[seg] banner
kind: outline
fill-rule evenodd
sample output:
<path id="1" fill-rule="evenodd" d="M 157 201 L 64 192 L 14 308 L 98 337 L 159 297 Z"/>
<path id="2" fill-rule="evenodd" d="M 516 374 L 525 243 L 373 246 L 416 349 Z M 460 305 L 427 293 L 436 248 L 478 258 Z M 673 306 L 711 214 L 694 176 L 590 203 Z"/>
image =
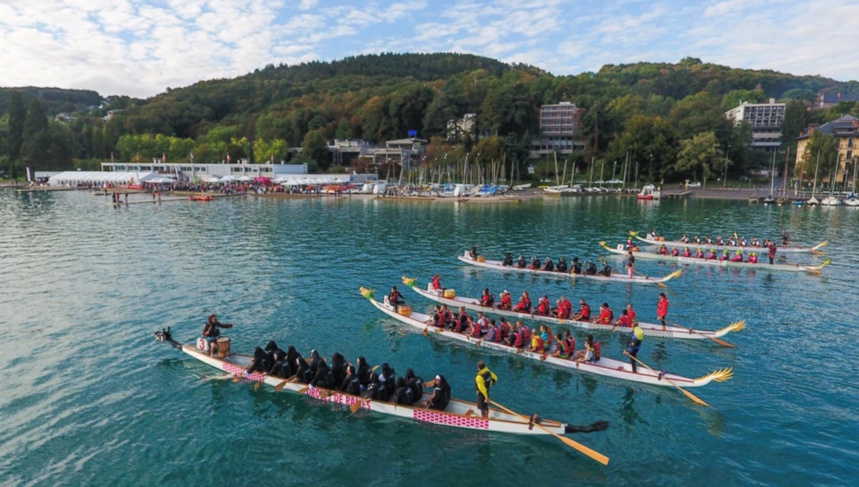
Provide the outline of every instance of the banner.
<path id="1" fill-rule="evenodd" d="M 30 168 L 28 167 L 26 167 L 27 179 L 28 182 L 32 182 Z"/>

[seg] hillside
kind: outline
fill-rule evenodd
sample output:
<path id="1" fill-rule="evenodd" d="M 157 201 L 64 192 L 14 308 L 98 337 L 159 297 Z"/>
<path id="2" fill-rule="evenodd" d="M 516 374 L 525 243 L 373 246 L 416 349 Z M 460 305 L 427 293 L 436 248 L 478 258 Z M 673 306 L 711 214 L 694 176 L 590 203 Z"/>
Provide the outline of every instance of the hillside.
<path id="1" fill-rule="evenodd" d="M 444 152 L 458 151 L 458 157 L 473 150 L 478 136 L 496 135 L 501 139 L 494 146 L 477 149 L 524 165 L 532 135 L 537 134 L 539 106 L 568 100 L 585 109 L 581 135 L 588 145 L 586 154 L 575 154 L 577 161 L 590 161 L 591 156 L 618 161 L 634 146 L 637 158 L 659 153 L 661 161 L 649 163 L 648 177 L 676 175 L 686 170 L 676 161 L 683 141 L 705 132 L 712 132 L 723 156 L 735 162 L 737 172 L 756 162 L 745 150 L 749 134 L 730 126 L 721 113 L 741 101 L 792 100 L 810 105 L 820 91 L 859 93 L 857 81 L 841 82 L 817 76 L 796 76 L 775 71 L 738 69 L 687 58 L 677 63 L 637 63 L 605 66 L 597 72 L 561 77 L 531 66 L 506 64 L 487 58 L 463 53 L 361 55 L 332 62 L 314 62 L 291 66 L 268 66 L 238 78 L 201 81 L 188 87 L 173 89 L 143 101 L 117 96 L 110 103 L 68 125 L 78 145 L 69 151 L 82 159 L 156 157 L 165 152 L 170 160 L 186 160 L 193 151 L 197 161 L 221 161 L 227 152 L 234 158 L 247 157 L 259 160 L 292 158 L 289 147 L 321 145 L 334 139 L 358 138 L 378 143 L 405 136 L 412 129 L 425 139 L 446 135 L 448 121 L 472 112 L 478 116 L 472 133 Z M 39 95 L 47 104 L 47 115 L 98 104 L 102 97 L 91 91 L 24 88 L 25 103 Z M 837 110 L 808 112 L 794 105 L 791 129 L 811 121 L 825 121 Z M 0 108 L 5 109 L 10 89 L 0 89 Z M 109 123 L 101 119 L 108 109 L 121 109 Z M 856 112 L 856 104 L 841 104 L 838 113 Z"/>

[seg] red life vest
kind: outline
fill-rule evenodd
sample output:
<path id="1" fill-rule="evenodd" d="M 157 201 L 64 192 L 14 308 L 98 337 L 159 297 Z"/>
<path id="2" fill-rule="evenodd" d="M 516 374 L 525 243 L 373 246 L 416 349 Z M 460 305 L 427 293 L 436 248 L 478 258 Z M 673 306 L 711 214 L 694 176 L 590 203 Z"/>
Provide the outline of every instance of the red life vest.
<path id="1" fill-rule="evenodd" d="M 531 336 L 531 333 L 529 328 L 525 327 L 523 329 L 523 339 L 528 340 L 530 340 Z"/>
<path id="2" fill-rule="evenodd" d="M 595 342 L 594 343 L 594 352 L 595 360 L 599 360 L 601 356 L 601 352 L 600 343 L 601 342 L 597 341 Z"/>
<path id="3" fill-rule="evenodd" d="M 548 311 L 549 309 L 548 304 L 544 301 L 542 302 L 541 302 L 538 308 L 537 313 L 539 315 L 544 316 L 548 315 Z"/>
<path id="4" fill-rule="evenodd" d="M 571 336 L 565 340 L 565 345 L 566 343 L 568 353 L 571 355 L 574 353 L 575 349 L 576 342 L 575 341 L 575 337 Z"/>
<path id="5" fill-rule="evenodd" d="M 523 330 L 518 330 L 515 335 L 514 347 L 519 348 L 523 346 L 523 338 L 524 333 Z"/>
<path id="6" fill-rule="evenodd" d="M 581 310 L 581 319 L 584 321 L 589 321 L 590 317 L 590 308 L 588 305 L 584 305 Z"/>
<path id="7" fill-rule="evenodd" d="M 569 318 L 571 313 L 569 308 L 567 308 L 567 307 L 563 305 L 559 307 L 558 312 L 558 318 L 561 319 L 567 319 Z"/>
<path id="8" fill-rule="evenodd" d="M 505 310 L 510 310 L 512 306 L 512 299 L 509 294 L 505 294 L 502 298 L 500 304 L 500 309 Z"/>
<path id="9" fill-rule="evenodd" d="M 436 277 L 434 277 L 432 281 L 432 285 L 434 290 L 438 290 L 442 288 L 441 284 L 440 283 L 440 278 Z"/>

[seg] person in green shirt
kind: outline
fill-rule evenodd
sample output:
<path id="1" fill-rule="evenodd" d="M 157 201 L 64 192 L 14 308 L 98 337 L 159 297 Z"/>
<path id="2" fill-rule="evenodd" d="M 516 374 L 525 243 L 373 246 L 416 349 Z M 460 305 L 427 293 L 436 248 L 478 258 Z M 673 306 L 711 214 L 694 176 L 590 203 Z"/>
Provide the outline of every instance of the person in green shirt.
<path id="1" fill-rule="evenodd" d="M 478 371 L 476 376 L 477 400 L 477 406 L 480 410 L 483 418 L 487 418 L 489 410 L 489 390 L 498 380 L 496 375 L 488 369 L 483 361 L 479 361 L 477 365 Z"/>

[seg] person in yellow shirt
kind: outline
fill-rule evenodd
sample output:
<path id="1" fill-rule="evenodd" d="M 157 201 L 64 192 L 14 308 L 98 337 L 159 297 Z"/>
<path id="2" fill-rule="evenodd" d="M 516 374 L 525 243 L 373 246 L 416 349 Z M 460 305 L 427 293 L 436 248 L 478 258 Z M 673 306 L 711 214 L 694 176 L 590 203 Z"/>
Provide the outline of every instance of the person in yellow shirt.
<path id="1" fill-rule="evenodd" d="M 477 407 L 481 412 L 483 418 L 487 418 L 489 410 L 489 390 L 498 380 L 496 375 L 488 369 L 483 361 L 479 361 L 477 365 L 478 371 L 476 376 L 477 402 Z"/>

